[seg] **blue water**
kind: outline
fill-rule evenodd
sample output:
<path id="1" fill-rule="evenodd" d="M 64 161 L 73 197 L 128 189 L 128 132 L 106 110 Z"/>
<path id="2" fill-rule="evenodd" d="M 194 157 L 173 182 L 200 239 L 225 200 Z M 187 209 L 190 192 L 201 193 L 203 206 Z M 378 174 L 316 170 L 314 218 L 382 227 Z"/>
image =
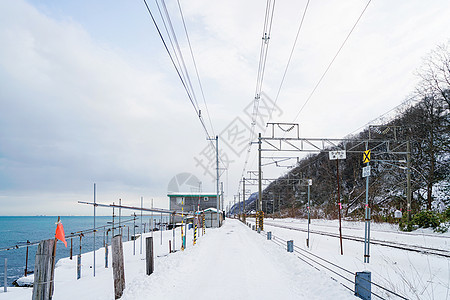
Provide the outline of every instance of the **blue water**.
<path id="1" fill-rule="evenodd" d="M 55 231 L 56 227 L 57 217 L 51 216 L 0 216 L 0 286 L 3 286 L 4 278 L 4 270 L 5 258 L 7 258 L 7 280 L 8 286 L 11 286 L 13 281 L 23 276 L 25 267 L 26 257 L 26 247 L 16 249 L 14 246 L 26 244 L 28 239 L 31 243 L 54 238 Z M 56 260 L 70 256 L 71 241 L 67 236 L 78 231 L 87 230 L 93 228 L 93 216 L 69 216 L 61 218 L 65 233 L 68 248 L 65 248 L 63 242 L 57 241 Z M 93 250 L 93 233 L 86 233 L 81 240 L 81 253 L 89 252 Z M 28 271 L 34 271 L 35 254 L 37 249 L 37 245 L 29 246 L 28 261 Z M 98 249 L 104 245 L 105 233 L 104 229 L 100 229 L 96 234 L 96 248 Z M 106 223 L 112 221 L 111 217 L 102 216 L 96 218 L 96 228 L 107 225 L 107 229 L 111 227 Z M 73 251 L 74 258 L 80 252 L 80 238 L 77 236 L 72 239 Z M 123 241 L 128 240 L 128 229 L 131 237 L 133 233 L 133 221 L 125 223 L 130 227 L 123 228 Z M 136 226 L 136 233 L 140 233 L 140 219 L 137 217 L 135 222 Z M 148 231 L 150 219 L 149 217 L 143 217 L 143 223 L 146 223 L 146 231 Z M 159 217 L 154 216 L 154 223 L 159 223 Z M 122 221 L 131 219 L 131 217 L 122 217 Z M 163 217 L 163 222 L 166 222 L 166 217 Z M 14 248 L 9 250 L 3 250 L 6 248 Z M 109 233 L 109 240 L 112 234 Z M 116 223 L 119 218 L 115 218 Z"/>

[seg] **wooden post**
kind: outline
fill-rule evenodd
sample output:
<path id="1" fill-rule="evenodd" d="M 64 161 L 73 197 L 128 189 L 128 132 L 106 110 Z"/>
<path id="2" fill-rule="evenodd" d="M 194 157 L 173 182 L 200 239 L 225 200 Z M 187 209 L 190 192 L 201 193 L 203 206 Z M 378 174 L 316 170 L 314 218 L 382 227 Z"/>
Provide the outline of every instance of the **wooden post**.
<path id="1" fill-rule="evenodd" d="M 55 243 L 55 239 L 51 239 L 47 240 L 44 240 L 39 243 L 36 254 L 35 267 L 32 300 L 46 300 L 52 298 L 51 292 L 52 274 L 52 269 L 53 265 L 52 262 L 53 250 Z"/>
<path id="2" fill-rule="evenodd" d="M 54 290 L 54 273 L 56 254 L 56 249 L 57 243 L 56 232 L 55 234 L 54 243 L 53 245 L 51 269 L 50 289 L 49 295 L 49 299 L 52 299 L 52 297 Z M 57 222 L 56 224 L 60 223 L 60 216 L 58 216 Z"/>
<path id="3" fill-rule="evenodd" d="M 113 261 L 112 263 L 113 269 L 114 291 L 115 299 L 119 299 L 122 295 L 125 288 L 125 282 L 124 265 L 123 252 L 122 235 L 117 235 L 112 238 L 112 257 Z"/>
<path id="4" fill-rule="evenodd" d="M 70 241 L 71 244 L 70 249 L 70 260 L 72 260 L 73 250 L 73 240 L 72 242 L 73 238 L 71 238 Z"/>
<path id="5" fill-rule="evenodd" d="M 153 244 L 153 238 L 151 237 L 147 237 L 146 240 L 146 274 L 149 275 L 153 273 L 154 269 L 154 263 Z"/>
<path id="6" fill-rule="evenodd" d="M 171 240 L 167 241 L 169 242 L 169 253 L 173 252 L 172 251 L 171 244 Z"/>

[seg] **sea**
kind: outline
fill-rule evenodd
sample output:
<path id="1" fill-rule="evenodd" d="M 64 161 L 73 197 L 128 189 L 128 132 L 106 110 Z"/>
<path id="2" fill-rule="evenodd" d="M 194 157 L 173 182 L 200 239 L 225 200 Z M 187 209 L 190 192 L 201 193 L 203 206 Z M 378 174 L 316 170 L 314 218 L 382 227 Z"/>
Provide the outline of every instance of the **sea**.
<path id="1" fill-rule="evenodd" d="M 27 272 L 34 272 L 35 255 L 39 241 L 54 238 L 58 217 L 52 216 L 0 216 L 0 286 L 4 286 L 5 266 L 5 257 L 7 260 L 7 285 L 12 286 L 13 281 L 25 275 L 27 244 L 27 240 L 31 244 L 28 248 L 28 259 Z M 80 241 L 79 232 L 84 231 L 81 241 L 81 253 L 93 251 L 94 243 L 94 237 L 92 229 L 94 228 L 94 220 L 93 216 L 62 216 L 60 219 L 63 225 L 66 237 L 67 249 L 62 242 L 58 241 L 56 251 L 56 261 L 61 258 L 70 257 L 71 241 L 73 249 L 72 253 L 75 258 L 80 250 Z M 96 250 L 102 247 L 107 238 L 106 233 L 112 226 L 112 216 L 97 216 L 95 226 L 97 229 L 95 241 Z M 135 219 L 129 216 L 121 216 L 123 240 L 126 241 L 133 235 L 133 222 L 135 227 L 135 234 L 141 233 L 141 220 L 138 214 Z M 156 230 L 163 229 L 160 224 L 164 225 L 168 220 L 167 216 L 158 216 L 154 215 L 152 222 L 150 216 L 144 216 L 142 219 L 142 231 L 149 231 L 150 225 Z M 117 216 L 114 221 L 116 227 L 118 223 Z M 109 241 L 111 237 L 111 230 L 108 234 Z M 115 229 L 115 235 L 118 229 Z"/>

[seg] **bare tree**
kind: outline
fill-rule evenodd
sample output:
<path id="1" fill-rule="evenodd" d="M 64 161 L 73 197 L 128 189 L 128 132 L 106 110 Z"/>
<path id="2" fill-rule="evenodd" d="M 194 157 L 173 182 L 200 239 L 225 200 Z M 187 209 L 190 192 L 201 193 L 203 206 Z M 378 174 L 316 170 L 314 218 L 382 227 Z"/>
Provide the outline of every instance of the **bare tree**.
<path id="1" fill-rule="evenodd" d="M 417 93 L 425 98 L 439 98 L 447 104 L 447 109 L 449 109 L 450 105 L 450 40 L 447 43 L 439 46 L 434 50 L 430 54 L 425 60 L 422 68 L 418 71 L 418 75 L 422 80 L 421 84 L 417 87 Z"/>

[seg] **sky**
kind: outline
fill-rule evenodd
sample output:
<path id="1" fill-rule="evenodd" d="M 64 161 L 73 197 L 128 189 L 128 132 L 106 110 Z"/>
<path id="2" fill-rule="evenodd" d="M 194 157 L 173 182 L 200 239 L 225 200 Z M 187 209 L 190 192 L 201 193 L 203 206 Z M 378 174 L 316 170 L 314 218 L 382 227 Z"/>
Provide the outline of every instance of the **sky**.
<path id="1" fill-rule="evenodd" d="M 204 130 L 190 102 L 143 2 L 139 1 L 0 1 L 0 215 L 86 215 L 92 213 L 92 207 L 80 204 L 76 201 L 93 201 L 93 184 L 97 187 L 97 201 L 103 203 L 121 202 L 128 205 L 139 205 L 142 196 L 145 206 L 167 207 L 168 184 L 176 177 L 181 191 L 194 191 L 197 187 L 181 183 L 188 177 L 201 181 L 202 192 L 215 192 L 215 160 Z M 301 137 L 342 138 L 395 108 L 411 96 L 418 82 L 417 71 L 432 50 L 449 40 L 450 4 L 447 0 L 425 1 L 371 1 L 359 22 L 313 94 L 313 90 L 366 5 L 368 1 L 310 1 L 281 90 L 281 83 L 307 1 L 279 1 L 275 3 L 262 91 L 260 115 L 264 116 L 274 106 L 275 110 L 270 122 L 299 123 Z M 169 0 L 166 5 L 197 96 L 198 106 L 211 136 L 218 135 L 222 161 L 220 181 L 224 183 L 225 204 L 233 200 L 238 191 L 248 147 L 266 5 L 265 1 L 180 1 L 205 99 L 201 95 L 177 1 Z M 253 143 L 245 172 L 257 169 L 257 152 Z M 264 177 L 279 177 L 288 168 L 264 168 Z M 267 135 L 264 124 L 269 118 L 256 119 L 255 132 Z M 149 1 L 150 10 L 158 17 L 156 3 Z M 99 213 L 110 214 L 106 209 Z"/>

